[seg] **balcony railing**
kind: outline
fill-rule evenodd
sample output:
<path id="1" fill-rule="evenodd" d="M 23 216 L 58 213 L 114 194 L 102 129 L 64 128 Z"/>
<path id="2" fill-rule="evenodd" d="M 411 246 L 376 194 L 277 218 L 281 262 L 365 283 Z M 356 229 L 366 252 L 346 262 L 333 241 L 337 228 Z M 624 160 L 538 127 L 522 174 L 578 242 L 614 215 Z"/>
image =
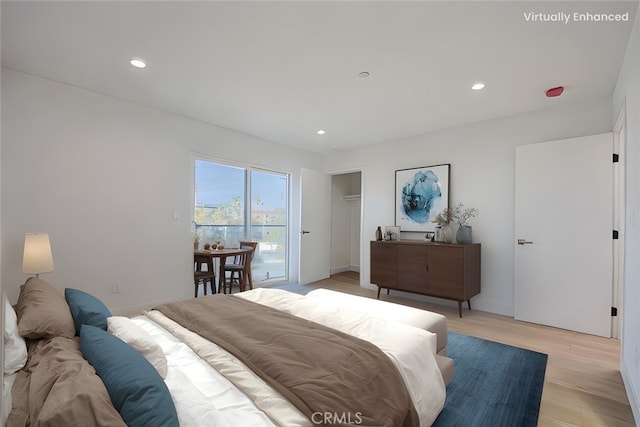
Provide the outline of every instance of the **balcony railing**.
<path id="1" fill-rule="evenodd" d="M 247 240 L 258 242 L 252 263 L 252 276 L 254 283 L 275 280 L 287 280 L 287 274 L 287 230 L 285 225 L 255 225 L 251 227 L 251 237 L 247 239 L 245 235 L 245 225 L 203 225 L 195 224 L 195 230 L 200 238 L 200 248 L 204 248 L 204 244 L 218 241 L 228 247 L 238 246 L 239 242 Z"/>

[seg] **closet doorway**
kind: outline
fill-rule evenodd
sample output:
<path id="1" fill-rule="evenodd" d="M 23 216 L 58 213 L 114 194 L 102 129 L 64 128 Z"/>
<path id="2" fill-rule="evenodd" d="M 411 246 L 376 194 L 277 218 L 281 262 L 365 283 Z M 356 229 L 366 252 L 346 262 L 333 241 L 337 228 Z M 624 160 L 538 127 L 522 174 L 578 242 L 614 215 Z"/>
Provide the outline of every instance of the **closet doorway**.
<path id="1" fill-rule="evenodd" d="M 330 273 L 332 277 L 342 277 L 348 282 L 359 285 L 361 246 L 361 238 L 362 206 L 361 202 L 362 188 L 362 175 L 360 171 L 345 173 L 331 175 L 332 190 L 331 195 L 331 219 L 331 244 Z"/>

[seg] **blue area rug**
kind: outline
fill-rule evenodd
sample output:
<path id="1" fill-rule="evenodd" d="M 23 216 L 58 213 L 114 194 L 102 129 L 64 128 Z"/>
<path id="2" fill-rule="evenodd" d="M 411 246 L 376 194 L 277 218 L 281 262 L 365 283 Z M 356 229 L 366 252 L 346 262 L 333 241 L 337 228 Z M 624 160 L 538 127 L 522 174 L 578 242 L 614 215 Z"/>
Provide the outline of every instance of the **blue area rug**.
<path id="1" fill-rule="evenodd" d="M 537 423 L 548 355 L 535 352 L 449 331 L 447 350 L 449 357 L 454 359 L 455 364 L 453 381 L 447 386 L 447 395 L 444 407 L 433 425 L 435 427 L 536 427 Z M 293 283 L 286 283 L 272 287 L 301 294 L 305 294 L 317 288 L 312 286 Z"/>
<path id="2" fill-rule="evenodd" d="M 305 295 L 309 292 L 318 288 L 313 286 L 307 285 L 301 285 L 297 283 L 285 283 L 283 284 L 273 285 L 268 287 L 276 289 L 280 289 L 300 294 Z"/>
<path id="3" fill-rule="evenodd" d="M 513 427 L 537 426 L 541 398 L 548 355 L 456 333 L 449 331 L 448 338 L 447 353 L 455 362 L 454 379 L 447 387 L 447 395 L 444 408 L 433 425 L 439 427 L 459 426 L 463 427 L 498 426 Z"/>

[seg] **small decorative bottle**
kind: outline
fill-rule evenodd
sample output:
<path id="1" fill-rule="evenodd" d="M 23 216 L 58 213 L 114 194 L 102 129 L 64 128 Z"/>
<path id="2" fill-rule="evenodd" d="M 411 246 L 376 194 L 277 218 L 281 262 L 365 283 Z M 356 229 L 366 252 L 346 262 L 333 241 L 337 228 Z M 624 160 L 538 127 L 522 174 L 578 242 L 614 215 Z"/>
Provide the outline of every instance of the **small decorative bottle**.
<path id="1" fill-rule="evenodd" d="M 444 238 L 442 226 L 438 225 L 436 227 L 435 225 L 435 230 L 434 241 L 438 243 L 442 243 L 444 240 Z"/>
<path id="2" fill-rule="evenodd" d="M 376 230 L 376 239 L 377 241 L 381 241 L 383 240 L 382 231 L 380 226 L 378 226 Z"/>

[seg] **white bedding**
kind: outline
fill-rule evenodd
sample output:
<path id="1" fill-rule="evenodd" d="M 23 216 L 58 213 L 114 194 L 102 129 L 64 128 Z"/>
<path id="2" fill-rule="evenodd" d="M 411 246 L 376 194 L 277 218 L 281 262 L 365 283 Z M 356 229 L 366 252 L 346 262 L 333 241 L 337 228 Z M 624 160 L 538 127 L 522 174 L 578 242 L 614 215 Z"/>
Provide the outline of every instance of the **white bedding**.
<path id="1" fill-rule="evenodd" d="M 230 427 L 245 426 L 270 426 L 274 425 L 265 414 L 256 407 L 251 400 L 228 380 L 194 352 L 183 342 L 146 316 L 140 316 L 132 319 L 134 323 L 147 332 L 150 336 L 154 338 L 163 350 L 167 359 L 167 374 L 165 382 L 173 397 L 181 427 L 212 426 Z"/>
<path id="2" fill-rule="evenodd" d="M 284 427 L 311 426 L 310 421 L 234 357 L 210 342 L 192 333 L 156 311 L 134 318 L 134 322 L 157 340 L 167 357 L 168 371 L 165 381 L 174 398 L 181 426 L 263 426 L 280 425 Z M 372 342 L 384 351 L 396 366 L 405 382 L 420 418 L 421 427 L 431 425 L 444 405 L 445 388 L 442 376 L 435 360 L 436 338 L 434 334 L 420 329 L 358 312 L 332 307 L 329 301 L 322 302 L 318 299 L 306 299 L 302 296 L 280 290 L 260 288 L 235 295 L 276 308 Z"/>
<path id="3" fill-rule="evenodd" d="M 420 328 L 435 333 L 437 337 L 437 352 L 442 355 L 446 355 L 447 336 L 447 328 L 446 317 L 440 314 L 408 306 L 393 303 L 381 300 L 357 296 L 341 292 L 320 288 L 307 293 L 304 297 L 307 299 L 321 299 L 324 303 L 329 302 L 331 306 L 360 312 Z"/>

